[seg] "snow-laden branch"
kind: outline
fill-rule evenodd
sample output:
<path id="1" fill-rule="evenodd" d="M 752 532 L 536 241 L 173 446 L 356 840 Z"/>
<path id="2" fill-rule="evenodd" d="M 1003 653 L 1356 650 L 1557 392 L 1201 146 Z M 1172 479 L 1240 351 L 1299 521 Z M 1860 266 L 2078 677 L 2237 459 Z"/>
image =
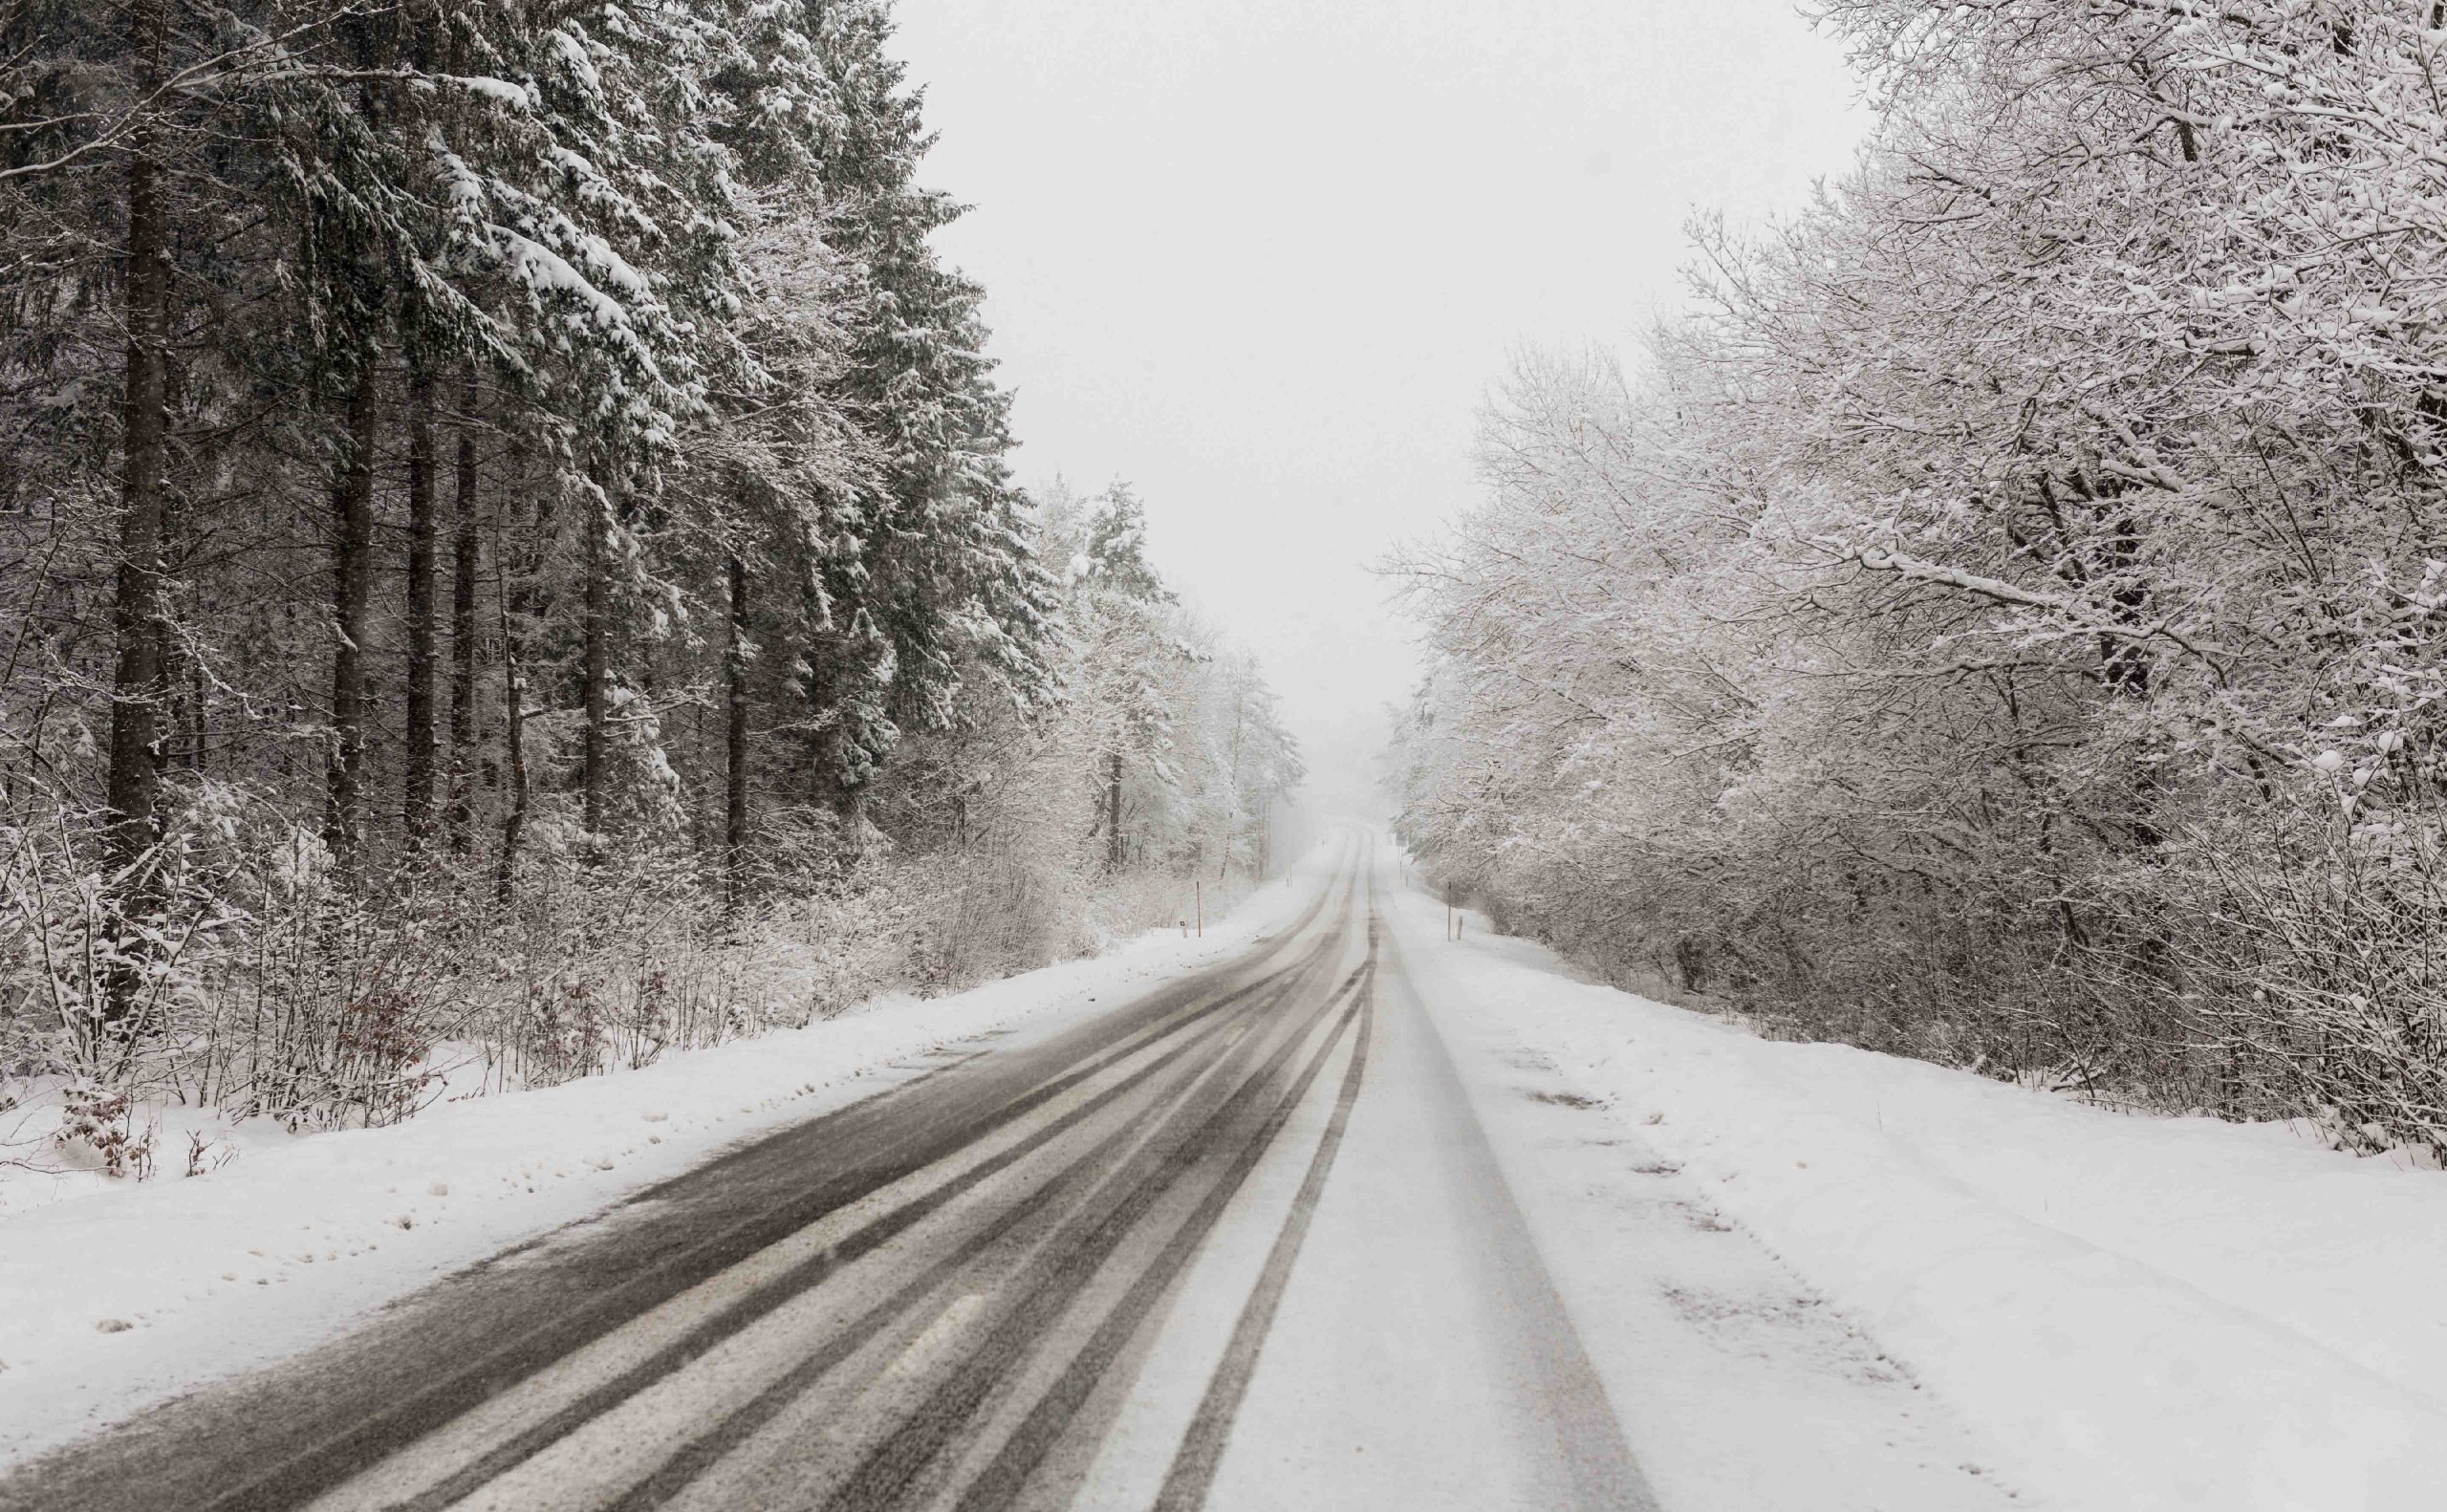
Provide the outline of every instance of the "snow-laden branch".
<path id="1" fill-rule="evenodd" d="M 1821 536 L 1807 543 L 1839 562 L 1855 565 L 1870 572 L 1949 588 L 1994 603 L 2042 611 L 2060 619 L 2066 632 L 2135 642 L 2164 640 L 2200 661 L 2221 681 L 2227 677 L 2228 659 L 2216 648 L 2202 643 L 2163 617 L 2136 622 L 2070 595 L 2028 588 L 1995 577 L 1919 559 L 1890 549 L 1857 545 Z"/>

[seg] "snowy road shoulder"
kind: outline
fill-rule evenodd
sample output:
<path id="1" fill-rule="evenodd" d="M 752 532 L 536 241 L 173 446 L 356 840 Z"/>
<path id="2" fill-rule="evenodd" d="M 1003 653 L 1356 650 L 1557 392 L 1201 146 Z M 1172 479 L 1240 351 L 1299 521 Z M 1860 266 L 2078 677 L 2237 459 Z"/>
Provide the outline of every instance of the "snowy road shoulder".
<path id="1" fill-rule="evenodd" d="M 1474 930 L 1457 944 L 1441 941 L 1442 904 L 1408 892 L 1391 900 L 1420 975 L 1540 1052 L 1577 1093 L 1594 1102 L 1853 1320 L 1996 1449 L 2005 1479 L 2043 1504 L 2101 1508 L 2381 1509 L 2429 1504 L 2447 1473 L 2447 1299 L 2435 1285 L 2438 1254 L 2447 1254 L 2447 1177 L 2325 1152 L 2281 1130 L 2120 1115 L 1962 1073 L 1840 1047 L 1766 1043 L 1722 1023 L 1578 981 L 1536 947 Z"/>
<path id="2" fill-rule="evenodd" d="M 1190 940 L 1160 931 L 1091 960 L 1068 962 L 932 1001 L 891 999 L 849 1015 L 540 1091 L 444 1104 L 394 1128 L 311 1134 L 254 1148 L 231 1165 L 200 1178 L 171 1177 L 32 1209 L 0 1220 L 0 1467 L 98 1428 L 199 1384 L 281 1359 L 336 1334 L 387 1303 L 494 1252 L 598 1213 L 630 1193 L 690 1169 L 724 1148 L 848 1104 L 921 1071 L 945 1048 L 992 1033 L 1048 1033 L 1173 978 L 1227 958 L 1291 919 L 1313 895 L 1329 856 L 1317 855 Z"/>

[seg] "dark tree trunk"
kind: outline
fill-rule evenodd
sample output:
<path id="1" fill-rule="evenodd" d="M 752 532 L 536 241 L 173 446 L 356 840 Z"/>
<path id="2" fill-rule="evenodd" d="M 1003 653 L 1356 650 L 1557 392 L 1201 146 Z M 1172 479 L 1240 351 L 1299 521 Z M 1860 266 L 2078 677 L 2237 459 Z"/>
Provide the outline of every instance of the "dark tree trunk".
<path id="1" fill-rule="evenodd" d="M 157 724 L 154 764 L 157 773 L 178 767 L 196 774 L 204 771 L 206 680 L 201 656 L 172 633 L 174 587 L 200 546 L 191 521 L 165 497 L 162 513 L 161 607 L 155 623 L 156 658 L 163 706 Z"/>
<path id="2" fill-rule="evenodd" d="M 408 528 L 406 597 L 407 660 L 405 701 L 404 832 L 411 850 L 421 848 L 432 826 L 436 794 L 437 709 L 436 701 L 438 624 L 434 587 L 437 527 L 435 516 L 436 469 L 432 380 L 422 359 L 414 359 L 408 384 Z"/>
<path id="3" fill-rule="evenodd" d="M 502 565 L 499 603 L 503 652 L 504 720 L 504 752 L 509 788 L 496 868 L 496 894 L 504 904 L 513 900 L 517 858 L 530 808 L 531 779 L 524 758 L 525 628 L 534 609 L 535 552 L 531 548 L 515 552 L 515 565 L 500 535 L 504 521 L 514 516 L 516 494 L 525 482 L 524 449 L 513 442 L 502 505 L 495 511 L 495 560 Z M 538 527 L 546 511 L 538 507 Z"/>
<path id="4" fill-rule="evenodd" d="M 609 572 L 607 533 L 612 526 L 608 511 L 589 510 L 585 522 L 583 621 L 583 666 L 584 710 L 582 789 L 583 825 L 590 836 L 600 836 L 605 829 L 608 772 L 609 626 L 608 622 Z"/>
<path id="5" fill-rule="evenodd" d="M 188 682 L 186 745 L 186 765 L 189 771 L 200 776 L 206 769 L 206 745 L 208 736 L 206 681 L 201 658 L 191 654 L 185 660 Z"/>
<path id="6" fill-rule="evenodd" d="M 334 613 L 336 636 L 332 709 L 335 742 L 329 776 L 329 804 L 326 837 L 343 877 L 357 875 L 361 859 L 367 675 L 365 658 L 371 608 L 374 465 L 379 416 L 377 364 L 367 354 L 346 404 L 347 444 L 336 488 L 336 539 L 334 554 Z"/>
<path id="7" fill-rule="evenodd" d="M 166 212 L 150 120 L 141 121 L 131 138 L 127 184 L 126 326 L 122 501 L 114 608 L 116 653 L 106 799 L 109 810 L 106 858 L 118 879 L 120 906 L 132 915 L 148 911 L 150 888 L 138 877 L 140 864 L 158 836 L 157 716 L 162 692 L 162 591 L 161 567 L 166 440 L 166 337 L 168 287 Z M 159 87 L 166 53 L 167 0 L 137 0 L 130 19 L 137 91 L 143 97 Z M 116 971 L 105 983 L 104 1020 L 114 1028 L 126 1022 L 141 985 L 132 972 Z"/>
<path id="8" fill-rule="evenodd" d="M 475 760 L 476 594 L 480 558 L 477 506 L 479 481 L 475 434 L 476 384 L 471 372 L 465 383 L 457 445 L 451 633 L 452 654 L 449 787 L 445 818 L 452 853 L 465 855 L 472 850 L 472 788 Z"/>
<path id="9" fill-rule="evenodd" d="M 1106 825 L 1108 836 L 1108 870 L 1116 873 L 1124 869 L 1127 859 L 1126 848 L 1121 826 L 1123 768 L 1122 756 L 1117 750 L 1110 754 L 1106 800 Z"/>
<path id="10" fill-rule="evenodd" d="M 2140 571 L 2142 542 L 2129 508 L 2113 520 L 2113 534 L 2107 555 L 2122 584 L 2112 594 L 2116 618 L 2121 624 L 2136 626 L 2147 620 L 2153 598 Z M 2146 702 L 2152 694 L 2152 659 L 2142 641 L 2125 637 L 2101 637 L 2102 679 L 2112 691 L 2139 702 Z M 2154 856 L 2165 841 L 2156 817 L 2161 795 L 2155 767 L 2146 759 L 2136 765 L 2134 780 L 2135 808 L 2131 829 L 2135 845 L 2146 856 Z M 2106 495 L 2112 502 L 2120 497 L 2121 489 Z"/>
<path id="11" fill-rule="evenodd" d="M 726 764 L 725 869 L 733 904 L 737 902 L 747 840 L 748 803 L 747 796 L 748 706 L 747 683 L 747 641 L 749 611 L 747 575 L 743 560 L 735 555 L 728 562 L 730 607 L 728 636 L 725 660 L 726 690 Z"/>

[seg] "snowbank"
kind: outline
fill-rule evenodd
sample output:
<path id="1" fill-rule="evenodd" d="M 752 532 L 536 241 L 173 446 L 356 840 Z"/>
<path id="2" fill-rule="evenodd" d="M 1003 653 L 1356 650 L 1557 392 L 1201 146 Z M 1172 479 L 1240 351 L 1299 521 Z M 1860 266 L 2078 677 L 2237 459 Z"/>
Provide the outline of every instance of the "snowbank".
<path id="1" fill-rule="evenodd" d="M 1765 1042 L 1713 1020 L 1580 981 L 1538 947 L 1491 935 L 1475 916 L 1459 946 L 1441 942 L 1442 904 L 1414 892 L 1391 901 L 1408 953 L 1436 961 L 1432 990 L 1468 993 L 1550 1054 L 1566 1076 L 1702 1181 L 1714 1201 L 1840 1304 L 2010 1458 L 2011 1477 L 2066 1507 L 2346 1512 L 2447 1505 L 2447 1176 L 2328 1152 L 2285 1128 L 2127 1115 L 1911 1061 L 1839 1047 Z"/>
<path id="2" fill-rule="evenodd" d="M 1049 1029 L 1234 953 L 1294 917 L 1334 857 L 1322 846 L 1285 882 L 1260 888 L 1226 918 L 1209 918 L 1203 940 L 1159 930 L 1110 952 L 928 1002 L 894 997 L 844 1017 L 668 1058 L 648 1068 L 532 1091 L 442 1104 L 392 1128 L 288 1136 L 268 1129 L 246 1131 L 239 1158 L 199 1179 L 175 1171 L 0 1218 L 0 1465 L 67 1439 L 196 1384 L 291 1354 L 338 1331 L 375 1307 L 508 1245 L 596 1213 L 627 1193 L 678 1174 L 727 1145 L 855 1101 L 889 1083 L 875 1073 L 954 1042 L 1024 1024 Z"/>

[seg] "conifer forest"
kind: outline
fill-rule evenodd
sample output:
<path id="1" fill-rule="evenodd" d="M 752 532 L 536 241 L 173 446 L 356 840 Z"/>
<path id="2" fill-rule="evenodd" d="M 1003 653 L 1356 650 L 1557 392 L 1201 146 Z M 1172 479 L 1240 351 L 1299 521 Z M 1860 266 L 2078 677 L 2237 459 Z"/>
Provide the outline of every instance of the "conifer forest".
<path id="1" fill-rule="evenodd" d="M 1031 498 L 1018 486 L 978 288 L 929 243 L 963 208 L 922 184 L 922 101 L 890 53 L 886 0 L 557 5 L 6 3 L 0 32 L 0 1078 L 68 1084 L 72 1116 L 104 1130 L 141 1099 L 191 1100 L 302 1124 L 390 1122 L 420 1106 L 439 1044 L 480 1056 L 497 1085 L 540 1085 L 835 1009 L 889 987 L 933 992 L 1087 951 L 1254 878 L 1301 763 L 1253 662 L 1180 607 L 1144 557 L 1142 509 L 1127 486 Z"/>

